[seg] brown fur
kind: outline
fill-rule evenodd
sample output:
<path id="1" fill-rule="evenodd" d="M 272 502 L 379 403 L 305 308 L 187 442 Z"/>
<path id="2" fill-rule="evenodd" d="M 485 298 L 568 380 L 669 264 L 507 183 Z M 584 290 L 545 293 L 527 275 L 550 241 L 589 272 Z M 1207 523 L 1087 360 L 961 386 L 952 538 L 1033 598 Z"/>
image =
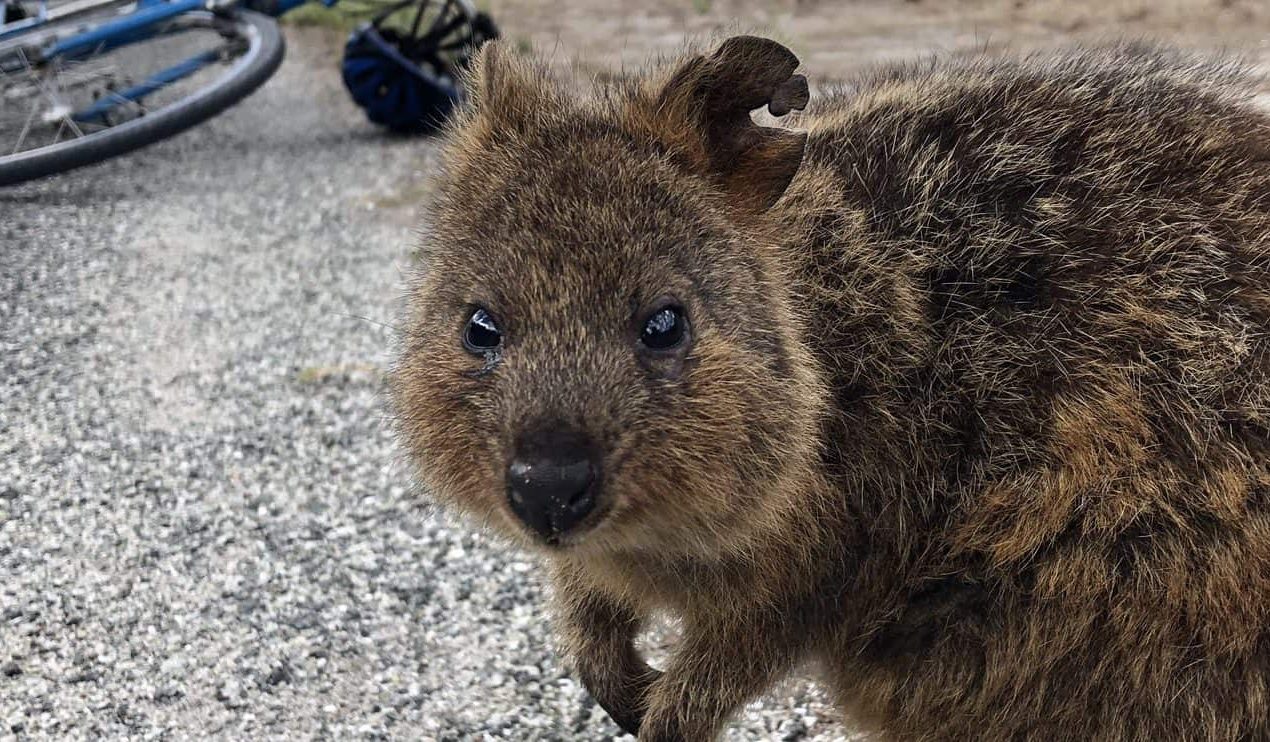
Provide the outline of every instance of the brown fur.
<path id="1" fill-rule="evenodd" d="M 553 571 L 562 634 L 584 682 L 620 724 L 651 740 L 709 740 L 739 706 L 804 661 L 816 661 L 849 717 L 896 739 L 1270 740 L 1270 118 L 1245 104 L 1246 81 L 1237 67 L 1134 46 L 1004 61 L 941 62 L 881 71 L 791 117 L 802 133 L 756 127 L 736 112 L 776 98 L 775 114 L 801 104 L 792 56 L 773 43 L 741 38 L 716 54 L 577 97 L 497 46 L 483 54 L 473 81 L 475 103 L 452 128 L 394 387 L 403 438 L 429 492 L 543 554 Z M 507 509 L 503 468 L 516 433 L 543 418 L 570 420 L 602 442 L 605 509 L 580 533 L 549 549 L 533 539 Z M 639 309 L 666 293 L 680 299 L 692 321 L 692 351 L 675 369 L 642 365 L 631 350 Z M 649 670 L 631 644 L 647 615 L 664 610 L 683 618 L 684 638 L 663 673 Z M 489 306 L 503 322 L 505 348 L 484 360 L 464 352 L 458 338 L 470 305 Z"/>

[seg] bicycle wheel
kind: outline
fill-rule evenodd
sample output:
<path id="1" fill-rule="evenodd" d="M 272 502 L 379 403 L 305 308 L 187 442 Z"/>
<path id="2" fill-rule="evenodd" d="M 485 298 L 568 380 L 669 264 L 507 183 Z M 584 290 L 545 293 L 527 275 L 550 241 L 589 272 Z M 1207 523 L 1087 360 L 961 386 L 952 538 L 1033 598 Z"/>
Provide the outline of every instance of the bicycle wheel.
<path id="1" fill-rule="evenodd" d="M 54 57 L 31 64 L 21 47 L 0 52 L 0 187 L 95 163 L 174 135 L 217 114 L 255 90 L 277 70 L 284 53 L 284 42 L 274 19 L 251 11 L 239 10 L 225 14 L 194 10 L 145 30 L 144 37 L 121 46 L 78 52 L 74 58 Z"/>

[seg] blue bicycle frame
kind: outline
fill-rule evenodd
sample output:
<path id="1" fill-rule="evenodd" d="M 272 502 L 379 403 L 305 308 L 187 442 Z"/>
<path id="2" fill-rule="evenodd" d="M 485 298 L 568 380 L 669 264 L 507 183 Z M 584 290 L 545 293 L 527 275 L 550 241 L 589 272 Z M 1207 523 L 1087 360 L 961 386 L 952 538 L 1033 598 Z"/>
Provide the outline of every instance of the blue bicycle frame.
<path id="1" fill-rule="evenodd" d="M 213 10 L 226 4 L 207 0 L 137 0 L 132 10 L 115 19 L 85 30 L 57 37 L 45 44 L 37 44 L 23 50 L 32 64 L 59 59 L 74 60 L 180 30 L 179 17 L 192 11 Z M 113 110 L 123 105 L 138 101 L 158 89 L 192 75 L 221 58 L 222 50 L 213 49 L 198 54 L 152 74 L 145 80 L 121 91 L 115 91 L 88 107 L 70 114 L 77 123 L 102 120 Z M 0 26 L 0 43 L 89 11 L 111 7 L 119 3 L 112 1 L 73 4 L 69 12 L 50 12 L 46 0 L 40 0 L 36 16 Z M 242 6 L 277 17 L 309 0 L 271 0 L 257 3 L 250 0 Z M 337 0 L 321 0 L 327 6 L 333 5 Z"/>

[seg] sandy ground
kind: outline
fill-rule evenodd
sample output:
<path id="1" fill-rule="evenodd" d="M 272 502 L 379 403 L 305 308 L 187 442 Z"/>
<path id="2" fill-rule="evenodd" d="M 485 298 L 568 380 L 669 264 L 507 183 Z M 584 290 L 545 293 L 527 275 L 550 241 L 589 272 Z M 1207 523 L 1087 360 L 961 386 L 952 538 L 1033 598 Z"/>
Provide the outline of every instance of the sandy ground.
<path id="1" fill-rule="evenodd" d="M 490 0 L 486 4 L 516 47 L 562 60 L 580 59 L 582 68 L 596 70 L 639 63 L 650 56 L 675 51 L 686 38 L 710 37 L 731 32 L 760 32 L 784 42 L 799 55 L 809 76 L 820 83 L 843 78 L 866 65 L 923 55 L 977 52 L 999 53 L 1080 43 L 1095 43 L 1127 37 L 1155 39 L 1194 49 L 1235 51 L 1270 64 L 1270 4 L 1259 0 L 775 0 L 764 2 L 733 0 L 641 0 L 619 4 L 595 0 L 550 4 L 535 0 Z"/>
<path id="2" fill-rule="evenodd" d="M 348 102 L 337 77 L 340 38 L 330 33 L 288 30 L 289 60 L 263 91 L 200 129 L 127 158 L 0 193 L 0 738 L 344 738 L 595 740 L 617 732 L 556 657 L 543 608 L 545 588 L 534 563 L 441 514 L 413 490 L 385 422 L 381 373 L 390 356 L 395 300 L 413 242 L 417 203 L 429 190 L 434 143 L 383 136 Z M 679 49 L 686 37 L 741 31 L 769 32 L 794 47 L 817 85 L 842 78 L 864 65 L 927 54 L 990 53 L 1142 35 L 1196 48 L 1233 50 L 1270 65 L 1270 5 L 1261 0 L 1126 2 L 792 2 L 541 2 L 491 0 L 488 4 L 514 47 L 590 73 Z M 835 740 L 849 737 L 811 683 L 796 679 L 752 704 L 728 731 L 728 740 Z"/>

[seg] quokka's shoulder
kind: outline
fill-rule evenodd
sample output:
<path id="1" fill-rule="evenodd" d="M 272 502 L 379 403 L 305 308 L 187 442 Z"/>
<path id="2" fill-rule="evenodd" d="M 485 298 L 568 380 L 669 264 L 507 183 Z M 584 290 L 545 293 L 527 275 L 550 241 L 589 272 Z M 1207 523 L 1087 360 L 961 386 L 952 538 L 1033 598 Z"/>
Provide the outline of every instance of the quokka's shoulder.
<path id="1" fill-rule="evenodd" d="M 1123 218 L 1156 231 L 1174 218 L 1151 211 L 1168 204 L 1197 203 L 1204 219 L 1233 220 L 1253 231 L 1264 223 L 1270 199 L 1270 111 L 1256 100 L 1261 77 L 1237 57 L 1202 55 L 1141 43 L 1126 44 L 997 58 L 979 54 L 880 68 L 819 96 L 799 124 L 810 131 L 805 163 L 829 166 L 848 199 L 900 221 L 906 235 L 927 227 L 943 234 L 950 222 L 982 226 L 986 217 L 1009 224 L 1091 224 L 1114 204 Z"/>

